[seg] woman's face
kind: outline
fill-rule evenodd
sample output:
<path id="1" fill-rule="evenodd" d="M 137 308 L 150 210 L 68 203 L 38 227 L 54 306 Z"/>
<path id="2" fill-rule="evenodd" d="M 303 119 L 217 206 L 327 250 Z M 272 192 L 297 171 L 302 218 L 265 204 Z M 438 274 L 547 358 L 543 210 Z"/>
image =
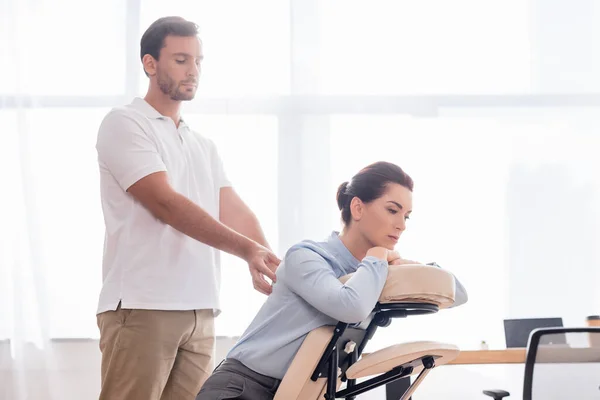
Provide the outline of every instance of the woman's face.
<path id="1" fill-rule="evenodd" d="M 402 233 L 406 228 L 406 222 L 412 210 L 412 192 L 404 186 L 394 183 L 388 183 L 387 188 L 383 195 L 369 203 L 364 203 L 355 197 L 351 206 L 353 218 L 353 224 L 360 230 L 360 234 L 370 243 L 372 247 L 379 246 L 392 250 L 396 245 Z"/>

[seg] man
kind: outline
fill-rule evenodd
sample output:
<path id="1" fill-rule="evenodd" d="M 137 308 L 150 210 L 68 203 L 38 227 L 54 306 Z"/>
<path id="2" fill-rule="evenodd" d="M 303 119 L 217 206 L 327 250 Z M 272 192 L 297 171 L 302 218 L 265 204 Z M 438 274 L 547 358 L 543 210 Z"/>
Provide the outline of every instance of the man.
<path id="1" fill-rule="evenodd" d="M 100 169 L 101 196 L 106 228 L 103 268 L 103 284 L 97 312 L 102 358 L 100 399 L 115 400 L 194 399 L 213 367 L 214 333 L 214 317 L 219 311 L 219 249 L 248 261 L 254 288 L 268 295 L 272 288 L 263 275 L 274 281 L 279 259 L 271 252 L 257 219 L 232 188 L 214 144 L 210 140 L 191 131 L 180 115 L 180 102 L 192 100 L 196 91 L 203 55 L 196 25 L 179 17 L 167 17 L 156 20 L 141 38 L 141 57 L 144 70 L 149 79 L 149 88 L 144 99 L 136 98 L 131 104 L 111 110 L 101 124 L 96 145 Z"/>

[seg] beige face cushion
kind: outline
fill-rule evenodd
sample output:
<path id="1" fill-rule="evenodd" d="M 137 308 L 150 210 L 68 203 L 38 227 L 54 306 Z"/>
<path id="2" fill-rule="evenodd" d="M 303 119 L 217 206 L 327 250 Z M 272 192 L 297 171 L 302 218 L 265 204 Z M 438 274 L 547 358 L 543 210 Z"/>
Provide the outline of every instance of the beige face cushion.
<path id="1" fill-rule="evenodd" d="M 460 352 L 459 348 L 454 345 L 436 342 L 426 341 L 421 341 L 394 345 L 364 356 L 357 362 L 350 367 L 346 372 L 348 379 L 357 379 L 373 375 L 385 373 L 398 366 L 402 366 L 408 364 L 413 366 L 412 374 L 420 373 L 423 368 L 421 358 L 427 356 L 435 356 L 435 367 L 443 365 L 453 360 L 458 356 Z"/>
<path id="2" fill-rule="evenodd" d="M 390 265 L 387 280 L 379 299 L 380 303 L 408 302 L 411 303 L 425 303 L 437 305 L 440 309 L 447 308 L 453 305 L 455 301 L 455 279 L 452 274 L 438 267 L 419 264 L 406 264 L 404 265 Z M 346 283 L 352 275 L 351 273 L 340 278 L 341 283 Z"/>

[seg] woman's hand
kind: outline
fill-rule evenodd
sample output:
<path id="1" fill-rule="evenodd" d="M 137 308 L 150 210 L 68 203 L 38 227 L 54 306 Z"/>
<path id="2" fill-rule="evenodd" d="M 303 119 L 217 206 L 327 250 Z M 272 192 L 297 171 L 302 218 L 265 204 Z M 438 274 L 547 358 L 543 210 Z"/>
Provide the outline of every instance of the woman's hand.
<path id="1" fill-rule="evenodd" d="M 394 265 L 392 264 L 398 260 L 401 260 L 401 256 L 400 255 L 397 251 L 393 250 L 392 251 L 388 251 L 388 255 L 387 260 L 389 265 Z"/>
<path id="2" fill-rule="evenodd" d="M 420 262 L 411 260 L 403 259 L 400 257 L 391 262 L 390 265 L 395 265 L 414 264 L 421 264 Z"/>
<path id="3" fill-rule="evenodd" d="M 373 247 L 367 251 L 366 256 L 372 256 L 377 258 L 381 260 L 387 260 L 389 250 L 383 247 Z"/>
<path id="4" fill-rule="evenodd" d="M 366 255 L 369 256 L 373 256 L 387 262 L 391 265 L 393 263 L 397 260 L 401 259 L 400 255 L 397 251 L 393 250 L 389 250 L 383 247 L 374 247 L 369 249 Z"/>

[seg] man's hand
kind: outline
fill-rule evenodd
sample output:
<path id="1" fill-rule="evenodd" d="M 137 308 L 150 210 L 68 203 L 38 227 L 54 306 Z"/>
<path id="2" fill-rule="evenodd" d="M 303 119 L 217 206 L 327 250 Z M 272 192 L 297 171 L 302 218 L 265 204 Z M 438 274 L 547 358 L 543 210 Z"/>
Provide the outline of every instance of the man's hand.
<path id="1" fill-rule="evenodd" d="M 270 284 L 265 280 L 264 276 L 266 276 L 274 283 L 276 280 L 275 272 L 280 263 L 280 261 L 278 257 L 268 249 L 258 244 L 257 243 L 248 257 L 247 260 L 252 278 L 254 288 L 261 293 L 268 295 L 272 293 L 272 284 Z"/>

